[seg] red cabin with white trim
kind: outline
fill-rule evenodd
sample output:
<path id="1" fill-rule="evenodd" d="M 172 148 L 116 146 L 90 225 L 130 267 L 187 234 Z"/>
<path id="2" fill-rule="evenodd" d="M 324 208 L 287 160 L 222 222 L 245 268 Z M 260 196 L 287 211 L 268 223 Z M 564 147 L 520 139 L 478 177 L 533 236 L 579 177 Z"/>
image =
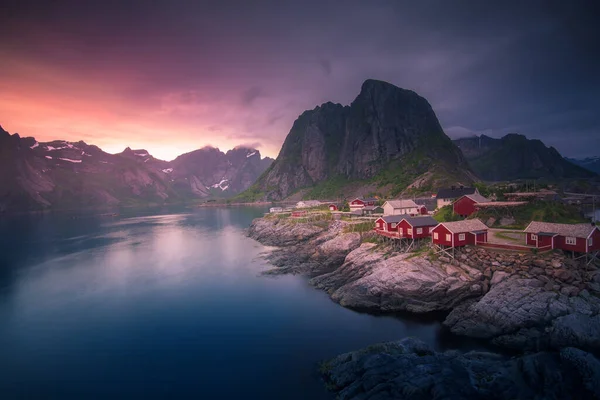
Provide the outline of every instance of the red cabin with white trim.
<path id="1" fill-rule="evenodd" d="M 419 239 L 431 236 L 430 235 L 430 231 L 439 224 L 434 218 L 430 217 L 404 217 L 398 225 L 398 230 L 402 237 L 414 239 Z"/>
<path id="2" fill-rule="evenodd" d="M 431 230 L 432 238 L 432 243 L 442 246 L 455 247 L 459 247 L 467 245 L 474 245 L 487 242 L 487 226 L 477 219 L 440 223 Z"/>
<path id="3" fill-rule="evenodd" d="M 489 202 L 489 200 L 477 193 L 465 195 L 456 200 L 453 204 L 453 211 L 454 213 L 463 217 L 466 217 L 472 214 L 476 211 L 476 205 L 480 203 L 485 203 Z"/>
<path id="4" fill-rule="evenodd" d="M 375 206 L 377 199 L 373 198 L 356 198 L 349 203 L 350 210 L 353 211 L 359 209 L 361 209 L 366 206 Z"/>
<path id="5" fill-rule="evenodd" d="M 580 253 L 588 253 L 600 250 L 600 227 L 589 224 L 569 224 L 549 223 L 533 221 L 523 230 L 526 234 L 526 244 L 537 248 L 552 249 L 558 249 Z"/>

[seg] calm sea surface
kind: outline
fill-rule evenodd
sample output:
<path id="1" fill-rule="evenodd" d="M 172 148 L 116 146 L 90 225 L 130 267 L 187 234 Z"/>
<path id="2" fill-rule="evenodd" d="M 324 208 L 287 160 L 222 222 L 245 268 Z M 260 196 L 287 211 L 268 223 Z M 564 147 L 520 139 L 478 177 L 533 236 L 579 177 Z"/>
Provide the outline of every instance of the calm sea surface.
<path id="1" fill-rule="evenodd" d="M 269 267 L 260 256 L 267 248 L 244 236 L 244 231 L 253 219 L 266 211 L 260 208 L 204 208 L 191 210 L 161 210 L 154 213 L 127 211 L 117 217 L 60 215 L 26 216 L 0 219 L 0 398 L 203 398 L 332 399 L 318 378 L 317 364 L 321 360 L 377 342 L 416 336 L 438 349 L 458 346 L 457 342 L 445 339 L 438 322 L 412 318 L 376 317 L 347 310 L 332 302 L 326 294 L 309 286 L 305 278 L 297 276 L 265 277 L 260 273 Z"/>

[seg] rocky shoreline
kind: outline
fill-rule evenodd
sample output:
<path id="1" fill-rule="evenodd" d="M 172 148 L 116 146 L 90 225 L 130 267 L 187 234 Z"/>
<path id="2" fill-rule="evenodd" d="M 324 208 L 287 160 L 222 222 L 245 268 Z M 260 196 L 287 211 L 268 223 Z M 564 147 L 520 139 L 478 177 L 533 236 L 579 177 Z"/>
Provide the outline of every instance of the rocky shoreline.
<path id="1" fill-rule="evenodd" d="M 377 313 L 405 311 L 415 313 L 438 311 L 449 312 L 443 323 L 454 334 L 487 340 L 498 346 L 523 352 L 531 363 L 550 357 L 558 368 L 565 363 L 563 354 L 578 354 L 596 368 L 600 365 L 593 355 L 600 353 L 600 270 L 574 261 L 555 252 L 543 255 L 495 252 L 479 248 L 468 248 L 456 253 L 455 260 L 426 251 L 404 254 L 395 252 L 390 248 L 367 239 L 371 234 L 350 232 L 344 221 L 310 223 L 274 218 L 260 218 L 253 221 L 248 232 L 249 236 L 264 244 L 277 247 L 266 257 L 276 268 L 266 273 L 287 273 L 307 275 L 314 286 L 327 292 L 333 300 L 345 307 Z M 366 391 L 347 395 L 336 389 L 341 398 L 390 398 L 371 395 Z M 372 377 L 378 369 L 372 365 L 354 383 L 365 384 L 365 377 Z M 532 398 L 508 391 L 496 398 Z M 600 399 L 600 369 L 593 369 L 597 380 L 596 394 Z M 324 376 L 330 381 L 335 381 L 337 374 L 331 371 Z M 434 360 L 445 360 L 447 352 L 434 355 Z M 505 361 L 502 368 L 511 369 L 512 361 Z M 380 348 L 395 348 L 392 342 Z M 406 363 L 406 356 L 397 362 Z M 492 392 L 499 390 L 491 385 Z M 539 395 L 540 391 L 532 388 Z"/>

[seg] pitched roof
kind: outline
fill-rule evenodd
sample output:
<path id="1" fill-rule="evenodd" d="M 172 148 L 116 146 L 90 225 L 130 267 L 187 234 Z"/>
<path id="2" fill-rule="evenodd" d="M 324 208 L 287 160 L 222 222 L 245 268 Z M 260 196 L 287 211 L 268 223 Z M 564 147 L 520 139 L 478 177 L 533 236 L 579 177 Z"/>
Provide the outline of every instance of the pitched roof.
<path id="1" fill-rule="evenodd" d="M 432 226 L 436 226 L 438 223 L 435 219 L 429 216 L 423 216 L 421 217 L 404 217 L 403 219 L 407 221 L 411 226 L 416 227 Z"/>
<path id="2" fill-rule="evenodd" d="M 467 197 L 476 202 L 477 203 L 486 203 L 491 201 L 478 193 L 474 193 L 472 194 L 471 194 L 463 196 L 463 197 Z"/>
<path id="3" fill-rule="evenodd" d="M 416 203 L 412 200 L 408 199 L 409 200 L 389 200 L 384 203 L 385 207 L 385 204 L 389 204 L 392 208 L 396 209 L 407 208 L 416 208 L 418 207 Z"/>
<path id="4" fill-rule="evenodd" d="M 533 221 L 525 228 L 524 232 L 531 233 L 554 233 L 563 236 L 583 238 L 586 238 L 598 227 L 587 223 L 576 224 L 548 223 L 544 222 Z"/>
<path id="5" fill-rule="evenodd" d="M 445 188 L 439 189 L 436 198 L 441 199 L 439 198 L 449 199 L 454 198 L 458 198 L 468 194 L 472 194 L 476 193 L 476 188 L 470 187 L 457 187 L 453 188 Z"/>
<path id="6" fill-rule="evenodd" d="M 470 219 L 468 220 L 457 221 L 449 222 L 441 222 L 438 226 L 442 225 L 446 227 L 450 232 L 454 233 L 458 233 L 479 231 L 483 231 L 489 229 L 486 225 L 478 219 Z"/>
<path id="7" fill-rule="evenodd" d="M 387 215 L 389 216 L 384 216 L 379 219 L 383 219 L 386 223 L 398 223 L 406 217 L 402 215 Z"/>
<path id="8" fill-rule="evenodd" d="M 363 210 L 369 211 L 370 210 L 374 210 L 382 207 L 378 206 L 366 206 L 362 208 L 364 209 Z"/>

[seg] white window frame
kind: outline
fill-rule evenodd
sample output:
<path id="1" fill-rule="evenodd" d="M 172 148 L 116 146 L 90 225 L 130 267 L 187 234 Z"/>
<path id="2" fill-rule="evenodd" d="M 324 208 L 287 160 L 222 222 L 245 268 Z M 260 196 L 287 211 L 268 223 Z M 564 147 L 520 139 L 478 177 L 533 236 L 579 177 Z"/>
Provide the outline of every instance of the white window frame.
<path id="1" fill-rule="evenodd" d="M 466 235 L 464 233 L 460 233 L 458 239 L 460 241 L 464 241 L 466 239 Z"/>
<path id="2" fill-rule="evenodd" d="M 412 228 L 408 228 L 407 231 L 407 235 L 412 235 L 413 233 L 413 232 Z"/>
<path id="3" fill-rule="evenodd" d="M 446 241 L 450 241 L 449 242 L 452 240 L 452 235 L 450 234 L 446 234 Z"/>
<path id="4" fill-rule="evenodd" d="M 532 241 L 536 241 L 538 240 L 538 236 L 535 234 L 531 234 L 531 239 Z"/>
<path id="5" fill-rule="evenodd" d="M 422 234 L 423 232 L 423 228 L 417 228 L 416 230 L 416 234 Z"/>
<path id="6" fill-rule="evenodd" d="M 391 223 L 391 229 L 393 229 L 397 228 L 398 224 L 396 223 Z"/>
<path id="7" fill-rule="evenodd" d="M 576 239 L 575 237 L 565 237 L 565 244 L 568 245 L 576 245 L 577 240 Z"/>
<path id="8" fill-rule="evenodd" d="M 591 247 L 593 244 L 593 238 L 591 237 L 589 237 L 587 241 L 588 245 L 588 247 Z"/>
<path id="9" fill-rule="evenodd" d="M 434 232 L 433 234 L 433 238 L 436 240 L 437 240 L 439 239 L 438 232 Z"/>

